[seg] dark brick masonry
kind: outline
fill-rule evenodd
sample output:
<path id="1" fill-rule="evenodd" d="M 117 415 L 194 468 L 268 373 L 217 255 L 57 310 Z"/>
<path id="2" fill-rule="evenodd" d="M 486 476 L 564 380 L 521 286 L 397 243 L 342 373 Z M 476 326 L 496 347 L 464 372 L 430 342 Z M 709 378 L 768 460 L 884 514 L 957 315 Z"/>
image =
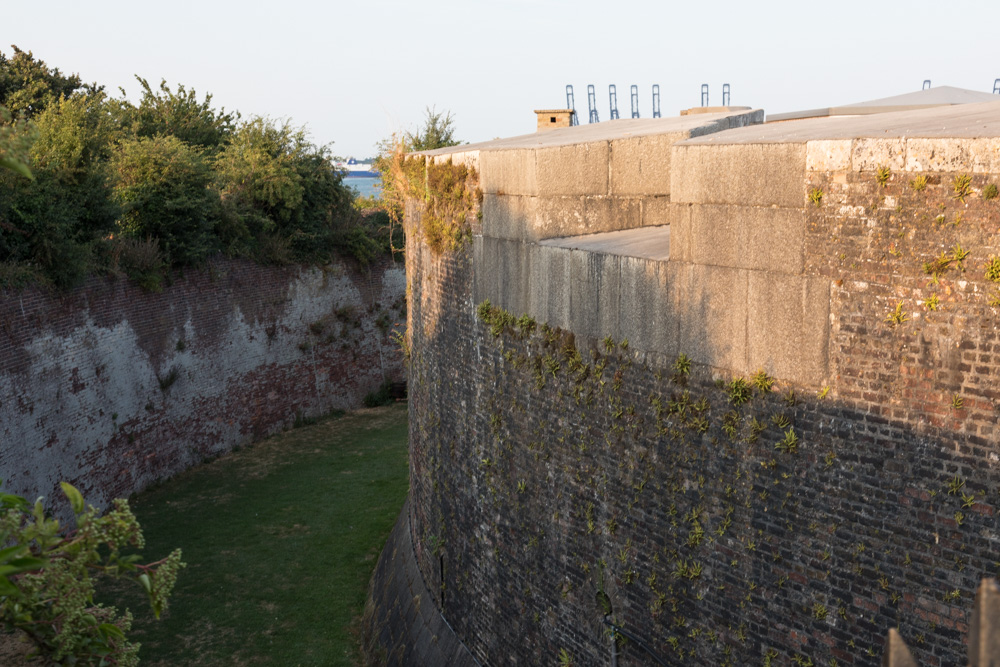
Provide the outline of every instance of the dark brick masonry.
<path id="1" fill-rule="evenodd" d="M 495 336 L 475 312 L 471 251 L 438 257 L 408 240 L 412 360 L 410 384 L 411 507 L 417 562 L 445 618 L 483 664 L 558 664 L 561 653 L 577 664 L 602 664 L 609 656 L 602 600 L 606 594 L 611 618 L 643 640 L 670 664 L 878 665 L 888 629 L 897 625 L 920 665 L 962 664 L 969 609 L 980 578 L 997 575 L 1000 462 L 996 452 L 1000 354 L 996 285 L 985 277 L 987 262 L 999 253 L 997 200 L 953 196 L 952 175 L 931 174 L 921 191 L 895 175 L 883 189 L 868 171 L 838 181 L 815 173 L 808 184 L 825 192 L 821 206 L 808 208 L 807 272 L 834 280 L 830 388 L 772 387 L 734 384 L 731 375 L 696 367 L 689 372 L 643 354 L 641 341 L 612 345 L 538 327 L 507 325 Z M 623 664 L 654 664 L 627 641 L 621 648 Z M 974 193 L 996 177 L 975 176 Z"/>

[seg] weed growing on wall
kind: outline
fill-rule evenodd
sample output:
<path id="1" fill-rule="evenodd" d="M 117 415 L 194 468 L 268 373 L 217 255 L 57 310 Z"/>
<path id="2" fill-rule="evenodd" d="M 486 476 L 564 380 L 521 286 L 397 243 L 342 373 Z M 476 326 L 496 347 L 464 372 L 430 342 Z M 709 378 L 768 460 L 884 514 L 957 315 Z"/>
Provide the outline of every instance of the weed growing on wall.
<path id="1" fill-rule="evenodd" d="M 394 155 L 391 165 L 392 179 L 408 198 L 415 200 L 420 209 L 418 230 L 426 244 L 437 254 L 454 251 L 465 245 L 471 238 L 471 221 L 477 217 L 483 196 L 478 186 L 478 174 L 475 169 L 464 164 L 453 164 L 450 158 L 443 162 L 421 156 L 407 156 L 399 149 Z"/>

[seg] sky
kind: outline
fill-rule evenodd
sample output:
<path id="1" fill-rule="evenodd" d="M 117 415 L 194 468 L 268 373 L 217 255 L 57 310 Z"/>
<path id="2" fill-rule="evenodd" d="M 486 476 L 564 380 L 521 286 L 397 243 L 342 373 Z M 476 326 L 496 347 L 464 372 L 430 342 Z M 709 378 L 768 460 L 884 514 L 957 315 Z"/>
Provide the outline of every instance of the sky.
<path id="1" fill-rule="evenodd" d="M 639 87 L 641 116 L 651 117 L 651 86 L 659 83 L 664 117 L 700 104 L 701 83 L 710 85 L 710 105 L 721 104 L 722 84 L 731 84 L 731 102 L 775 113 L 851 103 L 919 90 L 923 81 L 989 92 L 1000 75 L 1000 40 L 994 38 L 996 3 L 975 1 L 838 2 L 670 2 L 532 0 L 285 0 L 278 2 L 212 0 L 159 2 L 107 0 L 3 0 L 0 51 L 9 56 L 13 44 L 63 71 L 138 99 L 137 74 L 156 86 L 161 79 L 213 95 L 213 104 L 243 114 L 285 119 L 307 128 L 316 144 L 329 144 L 334 156 L 365 158 L 376 154 L 376 143 L 395 132 L 419 130 L 427 107 L 452 113 L 457 139 L 474 142 L 535 132 L 534 109 L 565 107 L 565 85 L 573 84 L 581 122 L 587 122 L 587 84 L 595 84 L 600 120 L 609 120 L 608 84 L 616 84 L 620 117 L 630 117 L 629 87 Z"/>

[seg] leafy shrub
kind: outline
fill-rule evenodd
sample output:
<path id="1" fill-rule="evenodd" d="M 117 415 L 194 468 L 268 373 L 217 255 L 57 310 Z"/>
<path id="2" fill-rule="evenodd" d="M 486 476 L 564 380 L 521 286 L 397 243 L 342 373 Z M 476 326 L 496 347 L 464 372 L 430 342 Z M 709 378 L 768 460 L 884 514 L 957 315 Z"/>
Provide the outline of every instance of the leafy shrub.
<path id="1" fill-rule="evenodd" d="M 138 645 L 127 640 L 133 616 L 127 611 L 122 615 L 115 607 L 95 604 L 95 576 L 132 579 L 147 593 L 154 615 L 158 618 L 165 609 L 182 563 L 180 549 L 156 563 L 141 565 L 139 555 L 122 556 L 121 549 L 128 547 L 143 548 L 144 542 L 140 527 L 125 500 L 117 499 L 111 510 L 103 515 L 92 506 L 86 508 L 82 495 L 65 481 L 61 485 L 76 518 L 76 530 L 62 530 L 58 520 L 47 517 L 40 498 L 33 506 L 19 496 L 0 493 L 0 543 L 7 546 L 0 551 L 0 620 L 7 631 L 21 630 L 34 644 L 39 654 L 55 662 L 74 665 L 138 665 Z"/>
<path id="2" fill-rule="evenodd" d="M 117 224 L 120 232 L 128 238 L 157 238 L 165 254 L 173 263 L 192 264 L 204 260 L 215 246 L 210 220 L 218 206 L 217 194 L 210 188 L 211 172 L 200 153 L 176 137 L 139 138 L 123 142 L 112 158 L 113 198 L 122 208 Z"/>
<path id="3" fill-rule="evenodd" d="M 121 271 L 142 288 L 154 292 L 160 291 L 168 264 L 156 238 L 143 239 L 116 237 L 109 240 L 106 246 L 110 255 L 108 269 L 113 273 Z"/>
<path id="4" fill-rule="evenodd" d="M 391 395 L 391 386 L 392 384 L 390 380 L 385 380 L 377 390 L 368 393 L 363 400 L 364 407 L 377 407 L 390 404 L 394 401 Z"/>

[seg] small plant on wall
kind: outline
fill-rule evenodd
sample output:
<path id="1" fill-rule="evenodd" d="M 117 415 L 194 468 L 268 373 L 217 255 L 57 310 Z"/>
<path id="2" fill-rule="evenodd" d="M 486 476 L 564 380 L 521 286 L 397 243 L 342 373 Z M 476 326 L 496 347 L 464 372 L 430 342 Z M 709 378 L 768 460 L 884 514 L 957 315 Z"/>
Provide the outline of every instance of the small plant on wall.
<path id="1" fill-rule="evenodd" d="M 883 188 L 886 187 L 891 176 L 891 171 L 889 167 L 885 166 L 879 166 L 876 171 L 876 180 L 879 186 Z"/>

